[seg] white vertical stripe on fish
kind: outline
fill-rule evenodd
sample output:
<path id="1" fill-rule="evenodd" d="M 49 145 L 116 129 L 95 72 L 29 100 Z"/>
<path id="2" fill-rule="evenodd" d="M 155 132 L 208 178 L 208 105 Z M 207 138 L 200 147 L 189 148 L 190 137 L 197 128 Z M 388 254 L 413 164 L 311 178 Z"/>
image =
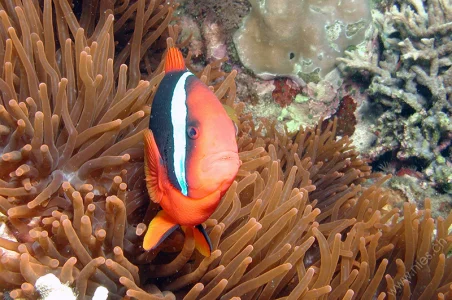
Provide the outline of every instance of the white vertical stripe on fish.
<path id="1" fill-rule="evenodd" d="M 180 78 L 175 86 L 171 103 L 171 119 L 173 127 L 174 155 L 173 153 L 174 161 L 174 168 L 177 179 L 181 189 L 181 193 L 186 196 L 188 192 L 186 178 L 185 162 L 186 156 L 186 125 L 187 109 L 186 102 L 187 94 L 186 96 L 185 86 L 187 78 L 193 74 L 190 72 L 185 72 Z"/>

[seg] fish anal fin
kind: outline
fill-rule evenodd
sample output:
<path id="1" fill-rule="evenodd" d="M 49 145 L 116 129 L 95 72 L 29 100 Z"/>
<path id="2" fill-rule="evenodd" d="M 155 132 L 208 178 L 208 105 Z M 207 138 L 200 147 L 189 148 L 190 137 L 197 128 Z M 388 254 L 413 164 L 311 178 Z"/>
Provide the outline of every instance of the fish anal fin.
<path id="1" fill-rule="evenodd" d="M 185 62 L 183 56 L 181 52 L 178 48 L 174 47 L 170 47 L 172 48 L 169 48 L 166 55 L 165 66 L 165 72 L 167 73 L 171 71 L 181 71 L 186 70 L 186 67 Z"/>
<path id="2" fill-rule="evenodd" d="M 175 230 L 180 226 L 174 222 L 165 211 L 161 210 L 157 214 L 151 221 L 148 228 L 143 241 L 143 248 L 147 251 L 155 249 L 159 245 Z"/>
<path id="3" fill-rule="evenodd" d="M 181 228 L 184 232 L 186 237 L 189 236 L 193 235 L 193 236 L 195 243 L 195 247 L 202 255 L 206 257 L 210 257 L 212 249 L 212 245 L 210 239 L 208 235 L 201 224 L 194 226 L 181 226 Z"/>
<path id="4" fill-rule="evenodd" d="M 165 172 L 160 154 L 153 135 L 152 131 L 148 129 L 144 131 L 144 151 L 145 157 L 144 161 L 145 177 L 147 189 L 150 197 L 153 202 L 158 203 L 162 200 L 163 195 L 163 191 L 162 182 Z"/>
<path id="5" fill-rule="evenodd" d="M 210 239 L 201 223 L 200 225 L 195 226 L 193 231 L 195 242 L 195 246 L 198 251 L 204 256 L 209 257 L 211 254 L 212 249 L 212 245 Z"/>

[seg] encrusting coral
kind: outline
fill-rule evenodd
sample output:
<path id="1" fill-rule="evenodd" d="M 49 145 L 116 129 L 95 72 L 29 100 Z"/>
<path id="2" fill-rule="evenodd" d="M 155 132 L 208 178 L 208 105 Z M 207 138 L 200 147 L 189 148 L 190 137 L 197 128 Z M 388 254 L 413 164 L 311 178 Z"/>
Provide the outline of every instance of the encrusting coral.
<path id="1" fill-rule="evenodd" d="M 365 54 L 358 51 L 346 52 L 348 58 L 339 59 L 351 70 L 370 76 L 369 92 L 377 121 L 372 130 L 377 133 L 375 142 L 368 151 L 375 157 L 390 151 L 397 152 L 397 158 L 403 161 L 416 160 L 431 183 L 440 191 L 452 193 L 452 124 L 451 120 L 452 110 L 452 76 L 451 59 L 452 45 L 450 37 L 452 30 L 452 6 L 450 1 L 434 0 L 421 1 L 411 0 L 397 0 L 392 7 L 383 13 L 376 10 L 372 12 L 377 36 L 371 52 Z"/>
<path id="2" fill-rule="evenodd" d="M 235 103 L 234 71 L 227 76 L 219 70 L 218 62 L 207 66 L 199 76 L 206 83 L 217 83 L 212 87 L 222 102 L 234 107 L 239 119 L 238 143 L 242 162 L 237 178 L 212 216 L 205 224 L 213 244 L 212 256 L 205 258 L 195 251 L 192 232 L 174 232 L 156 251 L 144 252 L 141 245 L 146 226 L 158 209 L 146 196 L 143 172 L 142 130 L 147 127 L 149 109 L 155 89 L 161 77 L 161 59 L 165 37 L 177 38 L 178 27 L 169 27 L 173 3 L 140 0 L 132 3 L 126 1 L 113 6 L 107 1 L 94 2 L 74 15 L 67 0 L 44 1 L 41 6 L 29 0 L 25 0 L 16 7 L 9 1 L 1 2 L 0 40 L 5 50 L 2 54 L 1 152 L 0 211 L 5 217 L 5 231 L 0 238 L 0 287 L 12 297 L 34 299 L 40 296 L 34 286 L 39 277 L 52 272 L 61 282 L 74 288 L 80 299 L 91 297 L 99 286 L 107 287 L 110 299 L 277 299 L 395 299 L 400 296 L 406 299 L 452 299 L 452 275 L 444 271 L 452 264 L 450 256 L 452 213 L 446 218 L 432 219 L 429 200 L 421 211 L 413 204 L 405 203 L 403 212 L 388 205 L 388 196 L 380 186 L 388 177 L 376 178 L 354 150 L 348 137 L 336 138 L 336 121 L 319 123 L 314 129 L 303 130 L 294 135 L 276 131 L 275 124 L 265 121 L 257 129 L 250 115 L 242 114 L 244 103 Z M 365 180 L 376 180 L 370 187 L 360 186 Z"/>
<path id="3" fill-rule="evenodd" d="M 234 35 L 234 43 L 242 63 L 256 74 L 265 79 L 281 76 L 288 76 L 299 82 L 317 81 L 335 68 L 335 58 L 341 56 L 347 47 L 355 46 L 364 41 L 365 32 L 371 20 L 370 11 L 371 1 L 362 1 L 308 0 L 304 1 L 290 0 L 271 0 L 263 1 L 252 0 L 250 1 L 252 7 L 249 15 L 245 18 L 241 27 Z"/>

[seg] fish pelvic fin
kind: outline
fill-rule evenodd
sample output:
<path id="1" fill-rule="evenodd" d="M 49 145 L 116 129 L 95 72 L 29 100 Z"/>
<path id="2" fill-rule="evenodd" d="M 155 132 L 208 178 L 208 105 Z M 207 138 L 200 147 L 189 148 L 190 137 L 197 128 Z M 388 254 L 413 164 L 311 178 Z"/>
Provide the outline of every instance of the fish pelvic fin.
<path id="1" fill-rule="evenodd" d="M 201 223 L 200 224 L 193 227 L 189 227 L 192 228 L 193 232 L 193 237 L 195 241 L 195 247 L 202 255 L 206 257 L 210 257 L 212 250 L 212 245 L 209 237 Z M 182 226 L 181 227 L 186 235 L 187 235 L 188 226 Z"/>
<path id="2" fill-rule="evenodd" d="M 163 197 L 163 187 L 162 182 L 165 172 L 160 154 L 152 132 L 152 131 L 148 129 L 144 131 L 144 153 L 145 157 L 144 162 L 145 177 L 148 193 L 152 201 L 159 204 Z"/>
<path id="3" fill-rule="evenodd" d="M 170 47 L 172 48 L 169 48 L 166 55 L 165 66 L 165 73 L 167 73 L 173 71 L 181 71 L 186 70 L 186 67 L 185 62 L 183 56 L 181 52 L 178 48 L 174 47 Z"/>
<path id="4" fill-rule="evenodd" d="M 161 210 L 157 214 L 151 221 L 149 225 L 143 241 L 143 248 L 147 251 L 155 249 L 158 246 L 175 230 L 180 226 L 173 221 L 173 220 L 165 211 Z"/>

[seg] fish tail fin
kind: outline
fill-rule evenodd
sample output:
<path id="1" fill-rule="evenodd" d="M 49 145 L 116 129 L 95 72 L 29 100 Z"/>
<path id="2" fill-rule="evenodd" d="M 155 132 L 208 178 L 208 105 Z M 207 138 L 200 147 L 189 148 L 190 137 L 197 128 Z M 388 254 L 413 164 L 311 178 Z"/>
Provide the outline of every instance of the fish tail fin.
<path id="1" fill-rule="evenodd" d="M 202 255 L 206 257 L 210 257 L 212 250 L 212 245 L 209 237 L 202 225 L 203 224 L 200 224 L 194 227 L 193 228 L 193 235 L 195 242 L 195 247 Z M 181 226 L 181 227 L 185 233 L 187 229 L 187 227 L 185 226 Z"/>
<path id="2" fill-rule="evenodd" d="M 165 72 L 167 73 L 171 71 L 177 71 L 177 70 L 181 71 L 186 69 L 185 61 L 181 52 L 178 48 L 174 47 L 170 47 L 167 51 L 165 63 Z"/>
<path id="3" fill-rule="evenodd" d="M 175 223 L 169 216 L 165 211 L 161 210 L 157 214 L 151 221 L 149 225 L 143 241 L 143 248 L 147 251 L 155 249 L 159 245 L 175 230 L 179 227 L 179 224 Z"/>

